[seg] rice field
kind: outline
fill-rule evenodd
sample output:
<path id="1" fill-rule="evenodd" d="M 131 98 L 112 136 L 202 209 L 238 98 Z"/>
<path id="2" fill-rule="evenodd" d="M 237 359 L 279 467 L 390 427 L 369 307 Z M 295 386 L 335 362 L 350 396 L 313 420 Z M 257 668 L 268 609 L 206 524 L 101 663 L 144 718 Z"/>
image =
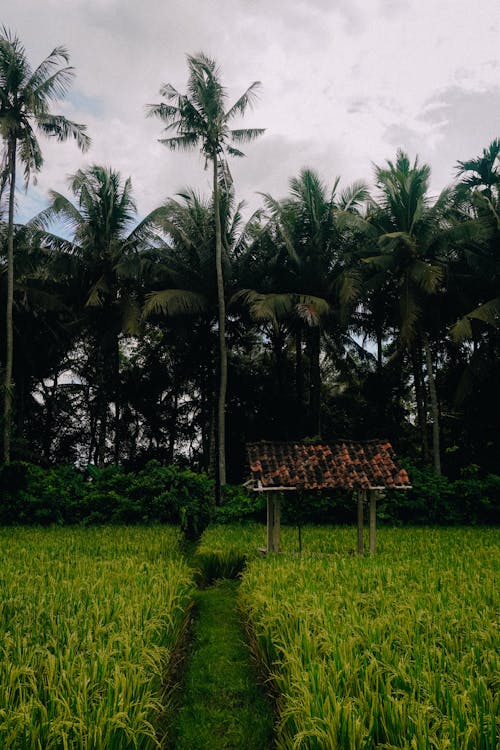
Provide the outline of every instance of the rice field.
<path id="1" fill-rule="evenodd" d="M 379 553 L 375 556 L 362 558 L 349 554 L 355 543 L 355 529 L 309 528 L 304 531 L 305 554 L 298 556 L 294 531 L 286 528 L 283 535 L 284 554 L 259 560 L 250 554 L 240 589 L 240 603 L 257 656 L 265 666 L 277 697 L 278 721 L 277 750 L 493 750 L 499 747 L 499 611 L 498 576 L 500 564 L 500 530 L 487 529 L 382 529 L 379 534 Z M 239 529 L 212 529 L 220 547 L 224 547 L 224 539 L 235 544 Z M 263 529 L 254 528 L 253 545 L 262 544 Z M 241 541 L 249 550 L 251 543 L 246 535 Z"/>
<path id="2" fill-rule="evenodd" d="M 179 531 L 171 528 L 129 528 L 107 527 L 98 529 L 0 529 L 0 747 L 12 750 L 114 750 L 133 749 L 147 750 L 160 747 L 162 717 L 168 697 L 165 681 L 171 654 L 186 625 L 193 591 L 192 574 L 179 554 Z"/>

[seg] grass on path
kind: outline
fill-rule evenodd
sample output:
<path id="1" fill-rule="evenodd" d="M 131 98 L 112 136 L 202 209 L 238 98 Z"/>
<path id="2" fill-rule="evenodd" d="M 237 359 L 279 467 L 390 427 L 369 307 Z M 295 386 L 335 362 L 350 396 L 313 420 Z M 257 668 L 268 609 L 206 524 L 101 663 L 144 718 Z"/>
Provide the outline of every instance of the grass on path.
<path id="1" fill-rule="evenodd" d="M 197 617 L 194 627 L 194 638 L 185 676 L 185 683 L 180 699 L 180 707 L 174 719 L 173 734 L 173 747 L 177 750 L 265 750 L 271 746 L 272 740 L 273 717 L 270 706 L 257 680 L 244 639 L 236 603 L 238 582 L 223 580 L 197 594 Z"/>

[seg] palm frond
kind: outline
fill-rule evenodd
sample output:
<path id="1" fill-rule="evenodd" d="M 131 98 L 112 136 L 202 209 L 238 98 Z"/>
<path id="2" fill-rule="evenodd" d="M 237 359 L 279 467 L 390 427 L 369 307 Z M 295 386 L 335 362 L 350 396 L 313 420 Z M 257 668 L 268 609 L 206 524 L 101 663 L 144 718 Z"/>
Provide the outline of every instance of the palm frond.
<path id="1" fill-rule="evenodd" d="M 99 307 L 103 305 L 105 296 L 110 292 L 109 286 L 104 276 L 101 276 L 92 286 L 87 297 L 85 305 L 89 307 Z"/>
<path id="2" fill-rule="evenodd" d="M 122 297 L 120 306 L 122 315 L 121 326 L 123 334 L 135 336 L 140 333 L 141 309 L 136 299 L 127 294 Z"/>
<path id="3" fill-rule="evenodd" d="M 159 142 L 172 150 L 182 150 L 186 151 L 190 150 L 199 143 L 200 137 L 196 132 L 186 133 L 187 134 L 164 139 L 159 139 Z"/>
<path id="4" fill-rule="evenodd" d="M 258 97 L 258 91 L 261 86 L 261 81 L 254 81 L 238 99 L 226 113 L 225 119 L 228 123 L 235 115 L 244 115 L 247 109 L 252 107 Z"/>
<path id="5" fill-rule="evenodd" d="M 39 115 L 36 119 L 38 128 L 47 135 L 56 137 L 58 141 L 62 142 L 71 138 L 75 140 L 78 146 L 83 152 L 87 151 L 92 141 L 86 132 L 86 126 L 81 124 L 75 123 L 60 115 L 45 114 Z"/>
<path id="6" fill-rule="evenodd" d="M 259 137 L 264 133 L 265 133 L 265 129 L 261 128 L 248 128 L 246 129 L 239 129 L 230 131 L 230 136 L 233 141 L 239 143 L 246 143 L 255 140 Z"/>
<path id="7" fill-rule="evenodd" d="M 146 105 L 146 117 L 156 117 L 168 123 L 172 122 L 179 117 L 179 108 L 175 106 L 164 103 L 160 103 L 156 104 L 150 104 Z"/>
<path id="8" fill-rule="evenodd" d="M 439 265 L 429 263 L 422 260 L 414 260 L 410 270 L 410 276 L 415 283 L 424 291 L 429 294 L 435 293 L 438 289 L 444 277 L 444 267 Z"/>
<path id="9" fill-rule="evenodd" d="M 472 337 L 472 329 L 470 321 L 472 319 L 477 320 L 485 324 L 496 328 L 500 328 L 500 297 L 488 301 L 479 306 L 455 323 L 451 330 L 452 339 L 458 342 Z"/>
<path id="10" fill-rule="evenodd" d="M 298 317 L 308 325 L 312 327 L 318 326 L 323 318 L 329 314 L 331 307 L 327 300 L 322 298 L 310 295 L 306 295 L 300 294 L 297 298 L 294 308 Z"/>
<path id="11" fill-rule="evenodd" d="M 152 292 L 147 295 L 142 314 L 143 320 L 153 314 L 162 314 L 170 317 L 174 317 L 182 315 L 193 315 L 203 313 L 208 309 L 207 299 L 204 294 L 183 289 L 169 289 L 165 290 Z"/>
<path id="12" fill-rule="evenodd" d="M 356 181 L 342 191 L 338 204 L 338 208 L 342 211 L 347 213 L 351 213 L 358 210 L 361 204 L 367 201 L 369 197 L 369 191 L 367 185 L 362 181 Z"/>

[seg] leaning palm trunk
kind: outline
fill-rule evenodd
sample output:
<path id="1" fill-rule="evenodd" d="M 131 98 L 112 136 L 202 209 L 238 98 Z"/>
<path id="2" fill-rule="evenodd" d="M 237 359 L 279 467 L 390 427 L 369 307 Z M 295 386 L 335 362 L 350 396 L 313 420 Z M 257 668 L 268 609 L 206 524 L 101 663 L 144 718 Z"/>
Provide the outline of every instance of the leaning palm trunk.
<path id="1" fill-rule="evenodd" d="M 431 404 L 433 444 L 433 452 L 434 468 L 437 474 L 441 476 L 440 445 L 439 410 L 432 362 L 432 357 L 427 334 L 423 332 L 422 339 L 426 362 L 426 366 L 429 384 L 429 391 Z"/>
<path id="2" fill-rule="evenodd" d="M 221 502 L 223 495 L 223 489 L 226 482 L 225 437 L 225 416 L 227 381 L 227 351 L 225 333 L 225 297 L 222 261 L 222 234 L 219 201 L 218 176 L 218 163 L 217 154 L 213 155 L 213 191 L 216 243 L 216 266 L 218 313 L 219 357 L 219 385 L 217 405 L 217 451 L 218 469 L 216 483 L 216 502 Z"/>
<path id="3" fill-rule="evenodd" d="M 4 424 L 3 459 L 7 465 L 10 461 L 10 455 L 12 420 L 12 412 L 13 390 L 12 382 L 13 360 L 13 299 L 14 277 L 14 212 L 16 169 L 16 156 L 17 144 L 15 136 L 9 145 L 10 186 L 8 220 L 7 253 L 7 296 L 6 319 L 6 361 L 4 385 Z"/>

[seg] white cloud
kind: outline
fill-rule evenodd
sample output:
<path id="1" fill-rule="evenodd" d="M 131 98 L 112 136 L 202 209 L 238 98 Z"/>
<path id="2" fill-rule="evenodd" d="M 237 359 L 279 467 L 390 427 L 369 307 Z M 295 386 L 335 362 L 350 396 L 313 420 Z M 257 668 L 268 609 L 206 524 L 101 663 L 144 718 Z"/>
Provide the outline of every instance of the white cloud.
<path id="1" fill-rule="evenodd" d="M 77 74 L 70 98 L 59 107 L 71 118 L 87 124 L 93 143 L 91 151 L 83 157 L 73 144 L 42 143 L 46 162 L 37 187 L 32 189 L 29 199 L 19 198 L 20 217 L 45 201 L 48 189 L 66 190 L 66 175 L 89 163 L 105 163 L 131 177 L 141 215 L 188 184 L 208 193 L 211 185 L 200 156 L 171 153 L 158 143 L 162 123 L 145 118 L 145 103 L 159 101 L 158 87 L 167 80 L 183 91 L 187 79 L 186 54 L 203 50 L 218 61 L 231 100 L 255 80 L 262 80 L 262 95 L 254 111 L 245 118 L 244 125 L 267 127 L 265 137 L 246 148 L 247 158 L 232 165 L 237 192 L 253 209 L 259 201 L 257 190 L 284 196 L 289 178 L 305 165 L 318 169 L 329 185 L 338 173 L 345 183 L 372 176 L 372 162 L 381 163 L 401 146 L 431 163 L 435 190 L 450 181 L 455 161 L 476 155 L 500 132 L 500 102 L 497 85 L 500 56 L 498 51 L 497 0 L 483 0 L 473 5 L 467 0 L 290 0 L 285 4 L 276 0 L 120 0 L 19 0 L 3 13 L 3 22 L 20 35 L 34 64 L 58 44 L 67 45 Z"/>

